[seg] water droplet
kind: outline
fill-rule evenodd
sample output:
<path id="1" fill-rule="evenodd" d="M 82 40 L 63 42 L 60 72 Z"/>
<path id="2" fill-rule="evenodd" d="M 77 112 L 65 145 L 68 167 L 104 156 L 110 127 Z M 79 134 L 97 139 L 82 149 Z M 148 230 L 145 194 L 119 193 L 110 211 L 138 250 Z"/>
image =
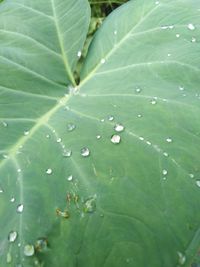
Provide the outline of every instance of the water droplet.
<path id="1" fill-rule="evenodd" d="M 77 127 L 75 125 L 70 123 L 70 124 L 67 125 L 67 129 L 70 133 L 72 131 Z"/>
<path id="2" fill-rule="evenodd" d="M 80 58 L 82 54 L 82 52 L 80 51 L 78 51 L 77 56 Z"/>
<path id="3" fill-rule="evenodd" d="M 167 157 L 170 155 L 166 152 L 163 152 L 163 154 L 166 158 Z"/>
<path id="4" fill-rule="evenodd" d="M 12 261 L 12 257 L 10 252 L 8 252 L 6 256 L 6 261 L 7 263 L 11 263 Z"/>
<path id="5" fill-rule="evenodd" d="M 49 168 L 46 170 L 46 174 L 50 175 L 51 173 L 52 175 L 52 171 L 53 172 L 51 168 Z"/>
<path id="6" fill-rule="evenodd" d="M 121 124 L 117 124 L 114 126 L 114 130 L 117 132 L 122 132 L 124 130 L 124 126 Z"/>
<path id="7" fill-rule="evenodd" d="M 184 87 L 183 86 L 179 86 L 179 90 L 182 91 L 184 90 Z"/>
<path id="8" fill-rule="evenodd" d="M 63 157 L 70 157 L 72 154 L 72 150 L 68 149 L 65 149 L 63 152 Z"/>
<path id="9" fill-rule="evenodd" d="M 42 252 L 46 251 L 48 247 L 48 243 L 47 238 L 43 237 L 44 238 L 40 238 L 36 241 L 35 246 L 36 251 L 41 252 Z"/>
<path id="10" fill-rule="evenodd" d="M 137 115 L 138 118 L 142 118 L 142 115 L 140 114 Z"/>
<path id="11" fill-rule="evenodd" d="M 174 25 L 169 25 L 168 27 L 169 29 L 173 29 L 174 27 Z"/>
<path id="12" fill-rule="evenodd" d="M 117 35 L 117 30 L 115 30 L 114 33 L 114 35 Z"/>
<path id="13" fill-rule="evenodd" d="M 4 127 L 7 127 L 8 125 L 4 120 L 2 123 Z"/>
<path id="14" fill-rule="evenodd" d="M 151 145 L 152 143 L 150 141 L 146 141 L 146 144 Z"/>
<path id="15" fill-rule="evenodd" d="M 24 255 L 27 256 L 33 256 L 35 252 L 34 247 L 33 245 L 28 244 L 24 246 Z"/>
<path id="16" fill-rule="evenodd" d="M 180 36 L 180 34 L 176 34 L 176 37 L 179 38 Z"/>
<path id="17" fill-rule="evenodd" d="M 108 118 L 109 121 L 113 121 L 114 120 L 114 116 L 110 115 Z"/>
<path id="18" fill-rule="evenodd" d="M 17 211 L 18 213 L 22 213 L 24 208 L 24 205 L 23 204 L 19 204 L 17 207 Z"/>
<path id="19" fill-rule="evenodd" d="M 115 144 L 119 144 L 121 141 L 121 137 L 118 135 L 112 135 L 111 140 L 112 143 Z"/>
<path id="20" fill-rule="evenodd" d="M 172 141 L 172 138 L 168 137 L 167 139 L 166 137 L 166 141 L 169 143 L 173 142 Z"/>
<path id="21" fill-rule="evenodd" d="M 142 89 L 138 87 L 135 89 L 136 94 L 137 93 L 141 93 Z"/>
<path id="22" fill-rule="evenodd" d="M 190 173 L 189 176 L 190 178 L 194 178 L 194 174 Z"/>
<path id="23" fill-rule="evenodd" d="M 60 138 L 59 137 L 56 141 L 57 143 L 61 143 L 62 139 Z"/>
<path id="24" fill-rule="evenodd" d="M 11 203 L 14 203 L 15 202 L 15 198 L 13 196 L 10 200 Z"/>
<path id="25" fill-rule="evenodd" d="M 179 260 L 179 264 L 182 265 L 186 262 L 186 256 L 180 252 L 177 252 Z"/>
<path id="26" fill-rule="evenodd" d="M 200 179 L 197 179 L 196 182 L 196 184 L 199 188 L 200 186 Z"/>
<path id="27" fill-rule="evenodd" d="M 88 157 L 90 154 L 90 150 L 89 149 L 85 147 L 86 148 L 82 148 L 81 151 L 81 155 L 84 157 Z"/>
<path id="28" fill-rule="evenodd" d="M 155 98 L 153 99 L 149 102 L 153 105 L 157 104 L 157 102 Z"/>
<path id="29" fill-rule="evenodd" d="M 73 180 L 73 176 L 71 174 L 67 179 L 68 181 L 72 181 Z"/>
<path id="30" fill-rule="evenodd" d="M 101 135 L 97 135 L 96 138 L 99 139 L 101 138 Z"/>
<path id="31" fill-rule="evenodd" d="M 187 26 L 188 29 L 191 30 L 195 30 L 195 26 L 191 23 L 190 22 Z"/>
<path id="32" fill-rule="evenodd" d="M 16 240 L 18 235 L 16 231 L 11 231 L 8 236 L 8 241 L 12 243 L 13 242 Z"/>
<path id="33" fill-rule="evenodd" d="M 140 137 L 138 138 L 142 141 L 144 141 L 144 137 Z"/>
<path id="34" fill-rule="evenodd" d="M 102 59 L 101 60 L 101 64 L 104 64 L 106 60 L 104 58 Z"/>
<path id="35" fill-rule="evenodd" d="M 106 120 L 104 119 L 99 120 L 102 122 L 103 122 Z"/>
<path id="36" fill-rule="evenodd" d="M 90 197 L 92 198 L 89 198 L 84 202 L 83 207 L 84 212 L 89 213 L 93 213 L 96 209 L 96 204 L 95 197 Z"/>
<path id="37" fill-rule="evenodd" d="M 193 36 L 191 42 L 194 43 L 196 42 L 196 38 L 194 37 Z"/>
<path id="38" fill-rule="evenodd" d="M 29 135 L 29 131 L 24 131 L 24 135 L 26 136 Z"/>
<path id="39" fill-rule="evenodd" d="M 162 172 L 162 173 L 165 177 L 168 173 L 168 172 L 165 168 Z"/>

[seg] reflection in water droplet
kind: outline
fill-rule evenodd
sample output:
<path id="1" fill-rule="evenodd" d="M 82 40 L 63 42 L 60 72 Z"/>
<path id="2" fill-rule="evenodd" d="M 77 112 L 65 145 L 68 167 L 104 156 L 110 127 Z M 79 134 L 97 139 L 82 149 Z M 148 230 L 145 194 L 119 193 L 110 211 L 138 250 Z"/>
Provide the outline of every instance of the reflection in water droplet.
<path id="1" fill-rule="evenodd" d="M 115 144 L 119 144 L 121 141 L 121 137 L 118 135 L 112 135 L 111 140 L 111 142 Z"/>
<path id="2" fill-rule="evenodd" d="M 117 124 L 114 126 L 114 130 L 117 132 L 122 132 L 124 130 L 124 126 L 121 124 Z"/>
<path id="3" fill-rule="evenodd" d="M 180 252 L 177 252 L 179 260 L 179 264 L 182 265 L 186 262 L 186 256 Z"/>
<path id="4" fill-rule="evenodd" d="M 67 129 L 70 133 L 72 131 L 77 127 L 75 125 L 70 123 L 70 124 L 67 125 Z"/>
<path id="5" fill-rule="evenodd" d="M 104 119 L 99 120 L 102 122 L 103 122 L 106 120 Z"/>
<path id="6" fill-rule="evenodd" d="M 16 170 L 18 171 L 16 172 L 21 173 L 21 169 L 20 168 Z"/>
<path id="7" fill-rule="evenodd" d="M 182 91 L 184 90 L 184 87 L 183 86 L 179 86 L 179 90 Z"/>
<path id="8" fill-rule="evenodd" d="M 48 134 L 47 133 L 46 138 L 50 138 L 50 135 Z"/>
<path id="9" fill-rule="evenodd" d="M 42 252 L 46 251 L 48 247 L 48 243 L 47 238 L 40 238 L 36 241 L 35 246 L 36 251 L 41 252 Z"/>
<path id="10" fill-rule="evenodd" d="M 142 118 L 142 115 L 140 114 L 137 115 L 138 118 Z"/>
<path id="11" fill-rule="evenodd" d="M 65 149 L 63 152 L 63 157 L 70 157 L 72 154 L 72 150 L 68 149 Z"/>
<path id="12" fill-rule="evenodd" d="M 68 181 L 72 181 L 73 180 L 73 176 L 71 174 L 67 179 Z"/>
<path id="13" fill-rule="evenodd" d="M 190 22 L 187 26 L 188 29 L 191 30 L 195 30 L 195 26 L 191 23 Z"/>
<path id="14" fill-rule="evenodd" d="M 165 177 L 168 173 L 168 171 L 164 169 L 162 172 L 162 173 Z"/>
<path id="15" fill-rule="evenodd" d="M 196 184 L 199 188 L 200 186 L 200 179 L 197 179 L 196 182 Z"/>
<path id="16" fill-rule="evenodd" d="M 142 141 L 144 141 L 144 137 L 139 136 L 141 137 L 138 138 Z"/>
<path id="17" fill-rule="evenodd" d="M 53 172 L 51 168 L 49 168 L 46 170 L 46 174 L 50 175 L 51 173 L 52 175 L 52 171 Z"/>
<path id="18" fill-rule="evenodd" d="M 109 121 L 113 121 L 114 120 L 114 116 L 110 115 L 108 118 Z"/>
<path id="19" fill-rule="evenodd" d="M 30 244 L 24 246 L 24 255 L 27 256 L 33 256 L 35 252 L 34 247 L 33 245 L 28 245 Z"/>
<path id="20" fill-rule="evenodd" d="M 82 148 L 81 151 L 81 155 L 84 157 L 88 157 L 90 154 L 90 150 L 89 149 L 85 147 L 86 148 Z"/>
<path id="21" fill-rule="evenodd" d="M 18 213 L 22 213 L 24 208 L 24 205 L 23 204 L 19 204 L 17 207 L 17 211 Z"/>
<path id="22" fill-rule="evenodd" d="M 15 231 L 11 231 L 8 236 L 8 241 L 12 243 L 13 242 L 17 239 L 17 232 Z"/>
<path id="23" fill-rule="evenodd" d="M 92 198 L 89 198 L 84 202 L 83 207 L 83 211 L 87 213 L 93 213 L 96 209 L 96 204 L 95 197 L 90 197 Z"/>
<path id="24" fill-rule="evenodd" d="M 169 137 L 165 140 L 169 143 L 173 142 L 172 141 L 172 138 Z"/>

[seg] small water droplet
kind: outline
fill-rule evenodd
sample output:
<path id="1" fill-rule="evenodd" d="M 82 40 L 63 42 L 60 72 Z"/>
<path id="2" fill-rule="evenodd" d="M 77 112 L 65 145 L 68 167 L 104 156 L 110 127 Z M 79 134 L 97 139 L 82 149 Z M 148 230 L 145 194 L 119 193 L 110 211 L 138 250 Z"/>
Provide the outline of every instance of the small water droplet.
<path id="1" fill-rule="evenodd" d="M 136 94 L 137 93 L 141 93 L 142 89 L 138 87 L 135 89 Z"/>
<path id="2" fill-rule="evenodd" d="M 82 52 L 80 51 L 78 51 L 77 56 L 80 58 L 82 54 Z"/>
<path id="3" fill-rule="evenodd" d="M 199 188 L 200 186 L 200 179 L 197 179 L 196 182 L 196 184 Z"/>
<path id="4" fill-rule="evenodd" d="M 51 173 L 52 175 L 52 171 L 53 172 L 51 168 L 49 168 L 46 170 L 46 174 L 50 175 Z"/>
<path id="5" fill-rule="evenodd" d="M 190 178 L 194 178 L 194 174 L 190 173 L 189 176 Z"/>
<path id="6" fill-rule="evenodd" d="M 179 260 L 179 264 L 182 265 L 186 262 L 186 257 L 183 253 L 179 252 L 177 252 Z"/>
<path id="7" fill-rule="evenodd" d="M 29 257 L 34 255 L 35 252 L 34 247 L 33 245 L 28 244 L 24 246 L 24 255 Z"/>
<path id="8" fill-rule="evenodd" d="M 12 257 L 10 252 L 8 252 L 6 256 L 6 261 L 7 263 L 11 263 L 12 261 Z"/>
<path id="9" fill-rule="evenodd" d="M 7 122 L 3 121 L 2 123 L 4 127 L 7 127 L 8 126 Z"/>
<path id="10" fill-rule="evenodd" d="M 16 231 L 11 231 L 8 236 L 8 241 L 12 243 L 13 242 L 16 240 L 18 235 Z"/>
<path id="11" fill-rule="evenodd" d="M 111 140 L 112 143 L 115 144 L 119 144 L 121 141 L 121 137 L 118 135 L 112 135 Z"/>
<path id="12" fill-rule="evenodd" d="M 166 152 L 163 152 L 163 154 L 166 158 L 167 157 L 170 155 Z"/>
<path id="13" fill-rule="evenodd" d="M 142 141 L 144 141 L 144 137 L 140 137 L 138 138 Z"/>
<path id="14" fill-rule="evenodd" d="M 89 198 L 84 202 L 83 207 L 84 212 L 89 213 L 93 213 L 96 209 L 96 204 L 95 197 L 90 197 L 92 198 Z"/>
<path id="15" fill-rule="evenodd" d="M 108 118 L 109 121 L 113 121 L 114 120 L 114 116 L 110 115 Z"/>
<path id="16" fill-rule="evenodd" d="M 44 238 L 40 238 L 36 241 L 35 246 L 35 250 L 39 252 L 43 252 L 47 250 L 48 246 L 48 243 L 47 238 L 43 237 Z"/>
<path id="17" fill-rule="evenodd" d="M 168 27 L 169 29 L 173 29 L 174 27 L 174 25 L 169 25 Z"/>
<path id="18" fill-rule="evenodd" d="M 123 131 L 125 127 L 121 124 L 117 124 L 114 126 L 114 130 L 117 132 L 122 132 Z"/>
<path id="19" fill-rule="evenodd" d="M 24 208 L 24 205 L 23 204 L 19 204 L 17 207 L 17 211 L 18 213 L 22 213 Z"/>
<path id="20" fill-rule="evenodd" d="M 104 64 L 106 60 L 104 58 L 102 59 L 101 60 L 101 64 Z"/>
<path id="21" fill-rule="evenodd" d="M 150 141 L 146 141 L 146 144 L 151 145 L 152 143 Z"/>
<path id="22" fill-rule="evenodd" d="M 188 29 L 191 30 L 195 30 L 195 26 L 191 23 L 190 22 L 187 26 Z"/>
<path id="23" fill-rule="evenodd" d="M 29 135 L 29 131 L 24 131 L 24 135 L 26 136 Z"/>
<path id="24" fill-rule="evenodd" d="M 90 154 L 90 150 L 89 149 L 85 147 L 86 148 L 82 148 L 81 151 L 81 155 L 84 157 L 88 157 Z"/>
<path id="25" fill-rule="evenodd" d="M 165 168 L 162 172 L 162 173 L 165 177 L 168 173 L 168 172 Z"/>
<path id="26" fill-rule="evenodd" d="M 99 139 L 101 138 L 101 135 L 97 135 L 96 138 Z"/>
<path id="27" fill-rule="evenodd" d="M 137 115 L 138 118 L 142 118 L 142 115 L 140 114 Z"/>
<path id="28" fill-rule="evenodd" d="M 103 122 L 106 120 L 104 119 L 99 120 L 102 122 Z"/>
<path id="29" fill-rule="evenodd" d="M 70 123 L 70 124 L 67 125 L 67 129 L 70 133 L 72 131 L 77 127 L 75 125 Z"/>
<path id="30" fill-rule="evenodd" d="M 194 43 L 196 42 L 196 38 L 194 37 L 193 36 L 191 42 Z"/>
<path id="31" fill-rule="evenodd" d="M 68 149 L 65 149 L 63 152 L 63 157 L 71 157 L 72 153 L 72 150 Z"/>
<path id="32" fill-rule="evenodd" d="M 60 138 L 59 137 L 56 141 L 57 143 L 61 143 L 62 139 Z"/>
<path id="33" fill-rule="evenodd" d="M 176 34 L 176 37 L 179 38 L 180 36 L 180 34 Z"/>
<path id="34" fill-rule="evenodd" d="M 184 87 L 183 86 L 179 86 L 179 90 L 182 91 L 184 90 Z"/>
<path id="35" fill-rule="evenodd" d="M 157 102 L 155 98 L 153 99 L 149 102 L 153 105 L 157 104 Z"/>
<path id="36" fill-rule="evenodd" d="M 167 139 L 166 137 L 166 142 L 171 143 L 172 142 L 172 138 L 168 137 Z"/>
<path id="37" fill-rule="evenodd" d="M 15 202 L 15 198 L 13 196 L 10 200 L 11 203 L 14 203 Z"/>
<path id="38" fill-rule="evenodd" d="M 68 176 L 67 180 L 70 181 L 74 180 L 73 179 L 73 176 L 71 175 L 69 176 Z"/>

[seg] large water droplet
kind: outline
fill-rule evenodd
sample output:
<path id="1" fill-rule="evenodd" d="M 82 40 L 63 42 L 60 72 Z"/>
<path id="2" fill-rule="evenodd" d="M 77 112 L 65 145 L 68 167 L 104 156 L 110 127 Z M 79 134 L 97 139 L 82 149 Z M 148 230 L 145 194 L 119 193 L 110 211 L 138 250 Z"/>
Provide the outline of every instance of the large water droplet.
<path id="1" fill-rule="evenodd" d="M 33 245 L 28 244 L 24 246 L 24 255 L 27 256 L 33 256 L 35 252 L 34 247 Z"/>
<path id="2" fill-rule="evenodd" d="M 70 133 L 72 131 L 77 127 L 75 125 L 70 123 L 70 124 L 67 125 L 67 129 Z"/>
<path id="3" fill-rule="evenodd" d="M 155 98 L 153 99 L 149 102 L 153 105 L 157 104 L 157 102 Z"/>
<path id="4" fill-rule="evenodd" d="M 112 135 L 111 140 L 112 143 L 115 144 L 119 144 L 121 141 L 121 137 L 118 135 Z"/>
<path id="5" fill-rule="evenodd" d="M 72 154 L 72 150 L 68 149 L 65 149 L 63 152 L 63 157 L 70 157 Z"/>
<path id="6" fill-rule="evenodd" d="M 18 235 L 16 231 L 11 231 L 8 236 L 8 241 L 12 243 L 13 242 L 16 240 Z"/>
<path id="7" fill-rule="evenodd" d="M 90 154 L 90 150 L 87 148 L 85 147 L 81 149 L 81 155 L 84 157 L 88 157 Z"/>
<path id="8" fill-rule="evenodd" d="M 23 204 L 19 204 L 17 207 L 17 211 L 18 213 L 22 213 L 24 208 L 24 205 Z"/>
<path id="9" fill-rule="evenodd" d="M 52 175 L 52 171 L 53 172 L 51 168 L 49 168 L 46 170 L 46 174 L 50 175 L 51 173 Z"/>
<path id="10" fill-rule="evenodd" d="M 122 132 L 124 130 L 124 126 L 121 124 L 117 124 L 114 126 L 114 130 L 117 132 Z"/>
<path id="11" fill-rule="evenodd" d="M 96 209 L 96 204 L 95 197 L 90 197 L 92 198 L 89 198 L 84 202 L 83 207 L 84 212 L 89 213 L 93 213 Z"/>
<path id="12" fill-rule="evenodd" d="M 191 30 L 195 30 L 195 26 L 191 23 L 190 22 L 187 26 L 188 29 Z"/>

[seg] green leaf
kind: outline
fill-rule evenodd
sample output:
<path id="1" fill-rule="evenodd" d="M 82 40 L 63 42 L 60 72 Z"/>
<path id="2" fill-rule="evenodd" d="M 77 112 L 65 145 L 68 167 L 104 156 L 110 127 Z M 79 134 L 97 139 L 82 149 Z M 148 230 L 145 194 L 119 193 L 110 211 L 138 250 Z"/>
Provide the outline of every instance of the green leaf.
<path id="1" fill-rule="evenodd" d="M 54 6 L 36 1 L 28 1 L 29 9 L 36 9 L 40 12 L 31 17 L 28 10 L 24 11 L 19 0 L 14 2 L 6 1 L 0 6 L 1 41 L 0 46 L 0 114 L 1 119 L 0 134 L 1 161 L 0 166 L 0 185 L 3 192 L 0 195 L 0 253 L 1 257 L 0 266 L 6 266 L 6 260 L 12 267 L 19 263 L 25 266 L 72 267 L 119 267 L 123 266 L 140 267 L 152 266 L 159 267 L 185 266 L 189 267 L 200 246 L 199 210 L 200 192 L 200 162 L 199 157 L 200 139 L 200 92 L 199 88 L 200 78 L 199 38 L 200 34 L 200 6 L 196 0 L 160 1 L 145 0 L 139 1 L 130 1 L 111 14 L 96 34 L 83 67 L 80 84 L 76 87 L 69 85 L 69 80 L 73 84 L 72 74 L 77 60 L 77 51 L 82 47 L 88 23 L 88 5 L 82 0 L 76 5 L 76 1 L 55 1 Z M 62 54 L 60 61 L 50 52 L 35 44 L 35 40 L 54 51 Z M 61 22 L 60 16 L 69 9 L 69 5 L 74 7 L 72 13 Z M 74 26 L 73 33 L 74 39 L 66 35 L 63 40 L 63 32 L 70 28 Z M 15 34 L 21 31 L 31 36 L 34 40 L 22 38 Z M 76 49 L 73 53 L 65 53 L 73 44 Z M 78 27 L 71 18 L 83 20 Z M 53 15 L 52 23 L 45 20 Z M 15 32 L 9 35 L 6 30 Z M 82 42 L 78 40 L 81 34 Z M 61 35 L 57 34 L 59 28 Z M 77 39 L 77 44 L 72 41 Z"/>

